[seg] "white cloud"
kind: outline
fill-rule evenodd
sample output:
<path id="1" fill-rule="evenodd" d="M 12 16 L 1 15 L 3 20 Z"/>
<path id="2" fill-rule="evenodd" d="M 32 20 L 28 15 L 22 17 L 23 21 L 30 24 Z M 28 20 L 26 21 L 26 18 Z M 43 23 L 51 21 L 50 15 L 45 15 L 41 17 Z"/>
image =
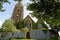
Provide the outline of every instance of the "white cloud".
<path id="1" fill-rule="evenodd" d="M 4 22 L 0 20 L 0 29 L 1 27 L 3 23 Z"/>

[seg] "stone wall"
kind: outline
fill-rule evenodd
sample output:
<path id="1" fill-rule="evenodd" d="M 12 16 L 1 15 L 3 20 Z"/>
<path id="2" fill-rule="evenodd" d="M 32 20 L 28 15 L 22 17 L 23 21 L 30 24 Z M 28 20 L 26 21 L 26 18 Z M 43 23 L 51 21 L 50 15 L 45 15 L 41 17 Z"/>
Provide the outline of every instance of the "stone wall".
<path id="1" fill-rule="evenodd" d="M 26 32 L 13 32 L 15 33 L 10 32 L 6 32 L 4 33 L 0 32 L 0 40 L 4 40 L 2 39 L 7 40 L 10 38 L 26 38 Z M 48 30 L 45 34 L 43 31 L 39 30 L 33 30 L 29 32 L 30 34 L 30 38 L 35 39 L 46 39 L 50 38 L 50 32 Z"/>

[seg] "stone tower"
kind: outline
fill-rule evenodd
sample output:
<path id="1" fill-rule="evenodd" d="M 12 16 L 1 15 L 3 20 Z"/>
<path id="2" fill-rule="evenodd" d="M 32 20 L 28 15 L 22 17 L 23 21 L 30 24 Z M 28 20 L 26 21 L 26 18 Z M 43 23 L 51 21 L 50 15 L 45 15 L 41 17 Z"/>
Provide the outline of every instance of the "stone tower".
<path id="1" fill-rule="evenodd" d="M 19 21 L 23 20 L 23 4 L 20 2 L 18 2 L 15 6 L 14 10 L 13 11 L 12 17 L 11 17 L 15 23 L 19 22 Z"/>

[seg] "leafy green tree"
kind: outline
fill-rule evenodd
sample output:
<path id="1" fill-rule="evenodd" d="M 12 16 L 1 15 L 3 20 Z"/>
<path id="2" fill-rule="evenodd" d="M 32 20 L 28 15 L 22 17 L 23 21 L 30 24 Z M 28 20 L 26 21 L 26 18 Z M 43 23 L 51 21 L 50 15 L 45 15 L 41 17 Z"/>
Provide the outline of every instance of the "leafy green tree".
<path id="1" fill-rule="evenodd" d="M 3 30 L 4 29 L 0 28 L 0 32 L 3 32 Z"/>
<path id="2" fill-rule="evenodd" d="M 24 21 L 18 21 L 20 22 L 16 23 L 16 28 L 19 29 L 25 28 L 24 23 Z"/>
<path id="3" fill-rule="evenodd" d="M 2 26 L 3 32 L 12 32 L 14 29 L 15 28 L 14 23 L 12 19 L 9 19 L 5 21 Z"/>
<path id="4" fill-rule="evenodd" d="M 59 0 L 29 0 L 33 2 L 31 4 L 30 2 L 27 8 L 28 10 L 33 11 L 31 14 L 32 16 L 37 18 L 38 19 L 42 21 L 45 21 L 50 24 L 55 25 L 60 25 L 60 4 Z"/>

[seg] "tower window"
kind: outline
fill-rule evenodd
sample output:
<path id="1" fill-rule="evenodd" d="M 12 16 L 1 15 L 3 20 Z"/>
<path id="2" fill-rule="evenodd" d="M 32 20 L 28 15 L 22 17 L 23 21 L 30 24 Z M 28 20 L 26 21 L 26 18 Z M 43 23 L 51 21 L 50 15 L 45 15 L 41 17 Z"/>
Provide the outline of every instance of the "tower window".
<path id="1" fill-rule="evenodd" d="M 18 13 L 17 16 L 19 16 Z"/>
<path id="2" fill-rule="evenodd" d="M 17 9 L 17 13 L 18 12 L 21 10 Z"/>

